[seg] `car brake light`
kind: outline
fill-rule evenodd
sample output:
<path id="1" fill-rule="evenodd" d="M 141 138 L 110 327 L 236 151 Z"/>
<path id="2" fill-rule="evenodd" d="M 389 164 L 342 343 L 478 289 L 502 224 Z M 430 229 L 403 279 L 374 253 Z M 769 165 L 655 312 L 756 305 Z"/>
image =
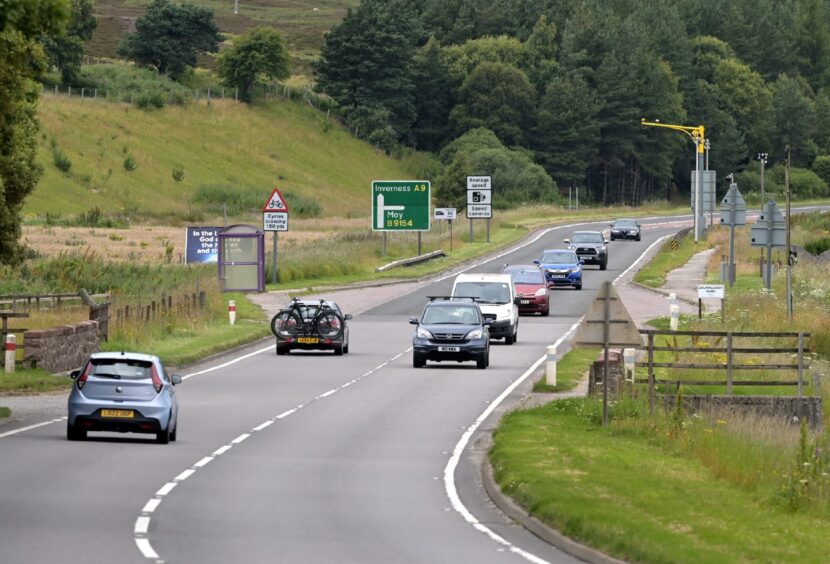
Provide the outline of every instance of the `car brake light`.
<path id="1" fill-rule="evenodd" d="M 163 387 L 163 383 L 157 372 L 155 365 L 152 365 L 151 370 L 151 374 L 153 385 L 158 394 L 160 393 Z"/>
<path id="2" fill-rule="evenodd" d="M 76 381 L 78 389 L 82 389 L 90 374 L 94 365 L 90 362 L 88 362 L 85 367 L 81 374 L 77 377 Z"/>

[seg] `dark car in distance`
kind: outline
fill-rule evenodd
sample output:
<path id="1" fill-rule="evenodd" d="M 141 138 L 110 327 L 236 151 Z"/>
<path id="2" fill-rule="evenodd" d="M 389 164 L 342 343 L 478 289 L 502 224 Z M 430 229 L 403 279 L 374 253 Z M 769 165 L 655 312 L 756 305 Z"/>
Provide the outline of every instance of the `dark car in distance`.
<path id="1" fill-rule="evenodd" d="M 488 326 L 492 321 L 484 318 L 478 306 L 472 298 L 431 297 L 420 317 L 413 317 L 408 321 L 416 327 L 413 342 L 413 367 L 418 368 L 424 367 L 427 361 L 475 361 L 478 369 L 485 369 L 489 364 L 489 349 L 490 337 Z"/>
<path id="2" fill-rule="evenodd" d="M 543 316 L 548 316 L 550 309 L 550 293 L 545 275 L 541 268 L 537 265 L 513 265 L 505 264 L 502 269 L 502 274 L 509 274 L 513 279 L 520 314 L 531 314 L 538 313 Z"/>
<path id="3" fill-rule="evenodd" d="M 617 239 L 631 239 L 637 241 L 641 241 L 641 225 L 632 219 L 616 219 L 610 226 L 610 240 L 613 241 Z"/>
<path id="4" fill-rule="evenodd" d="M 579 260 L 582 264 L 595 264 L 599 266 L 601 270 L 606 270 L 608 261 L 608 251 L 606 241 L 602 232 L 598 231 L 575 231 L 570 239 L 565 239 L 564 242 L 568 245 L 568 249 L 576 252 Z"/>

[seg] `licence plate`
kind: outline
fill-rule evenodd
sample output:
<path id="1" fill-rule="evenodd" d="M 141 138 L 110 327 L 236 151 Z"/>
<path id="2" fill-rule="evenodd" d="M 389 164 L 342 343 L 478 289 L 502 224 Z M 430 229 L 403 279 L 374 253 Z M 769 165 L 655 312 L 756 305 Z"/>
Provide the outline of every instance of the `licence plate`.
<path id="1" fill-rule="evenodd" d="M 101 409 L 101 417 L 114 418 L 134 418 L 134 410 L 125 410 L 105 409 Z"/>
<path id="2" fill-rule="evenodd" d="M 438 349 L 439 352 L 460 352 L 460 347 L 454 346 L 439 346 Z"/>
<path id="3" fill-rule="evenodd" d="M 308 337 L 301 337 L 297 338 L 297 343 L 308 344 L 315 344 L 319 343 L 319 339 L 318 338 Z"/>
<path id="4" fill-rule="evenodd" d="M 566 275 L 558 274 L 557 275 L 553 275 L 553 278 L 558 279 L 562 279 L 566 278 Z"/>
<path id="5" fill-rule="evenodd" d="M 532 302 L 529 300 L 521 300 L 520 303 L 522 305 L 530 304 Z"/>

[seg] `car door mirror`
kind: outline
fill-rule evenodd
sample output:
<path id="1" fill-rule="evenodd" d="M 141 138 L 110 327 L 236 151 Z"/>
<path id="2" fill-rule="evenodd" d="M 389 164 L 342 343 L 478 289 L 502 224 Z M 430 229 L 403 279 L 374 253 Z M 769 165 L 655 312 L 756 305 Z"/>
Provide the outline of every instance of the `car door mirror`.
<path id="1" fill-rule="evenodd" d="M 418 318 L 416 317 L 410 317 L 409 319 L 409 323 L 414 325 L 418 325 L 419 323 Z"/>
<path id="2" fill-rule="evenodd" d="M 353 319 L 353 318 L 352 314 L 345 314 L 344 316 L 344 320 L 348 321 Z"/>
<path id="3" fill-rule="evenodd" d="M 182 381 L 182 377 L 178 374 L 172 374 L 171 377 L 171 383 L 174 385 L 180 384 Z"/>
<path id="4" fill-rule="evenodd" d="M 570 239 L 564 239 L 564 243 L 566 244 L 570 244 Z"/>
<path id="5" fill-rule="evenodd" d="M 489 318 L 485 318 L 483 321 L 483 325 L 486 326 L 492 325 L 494 321 L 494 320 Z"/>
<path id="6" fill-rule="evenodd" d="M 533 264 L 538 265 L 540 265 L 541 264 L 540 260 L 533 260 Z"/>
<path id="7" fill-rule="evenodd" d="M 79 376 L 81 371 L 79 370 L 74 370 L 70 372 L 70 378 L 74 380 L 75 379 Z"/>

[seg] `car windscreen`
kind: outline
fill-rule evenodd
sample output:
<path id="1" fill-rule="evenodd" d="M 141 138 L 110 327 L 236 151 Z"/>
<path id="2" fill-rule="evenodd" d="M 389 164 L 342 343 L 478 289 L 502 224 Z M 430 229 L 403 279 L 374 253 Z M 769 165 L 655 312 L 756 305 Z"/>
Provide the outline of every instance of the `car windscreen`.
<path id="1" fill-rule="evenodd" d="M 510 274 L 516 284 L 544 284 L 545 282 L 542 272 L 537 268 L 516 268 L 514 269 L 505 269 L 503 273 Z"/>
<path id="2" fill-rule="evenodd" d="M 632 229 L 637 227 L 636 222 L 632 220 L 619 220 L 614 223 L 614 228 L 621 228 Z"/>
<path id="3" fill-rule="evenodd" d="M 501 282 L 470 281 L 468 282 L 461 282 L 457 284 L 454 291 L 454 295 L 459 296 L 467 296 L 476 297 L 478 302 L 482 303 L 501 304 L 510 303 L 511 300 L 509 284 Z"/>
<path id="4" fill-rule="evenodd" d="M 151 378 L 152 363 L 148 361 L 131 359 L 92 359 L 92 370 L 89 376 L 127 380 L 138 380 Z"/>
<path id="5" fill-rule="evenodd" d="M 433 324 L 460 324 L 471 325 L 480 324 L 480 318 L 477 308 L 466 306 L 442 305 L 435 305 L 427 308 L 423 314 L 422 323 L 430 325 Z"/>
<path id="6" fill-rule="evenodd" d="M 603 236 L 599 233 L 575 233 L 572 238 L 572 242 L 577 243 L 603 243 Z"/>
<path id="7" fill-rule="evenodd" d="M 557 251 L 549 251 L 544 253 L 541 259 L 541 263 L 558 264 L 569 264 L 578 262 L 574 253 L 573 252 Z"/>

